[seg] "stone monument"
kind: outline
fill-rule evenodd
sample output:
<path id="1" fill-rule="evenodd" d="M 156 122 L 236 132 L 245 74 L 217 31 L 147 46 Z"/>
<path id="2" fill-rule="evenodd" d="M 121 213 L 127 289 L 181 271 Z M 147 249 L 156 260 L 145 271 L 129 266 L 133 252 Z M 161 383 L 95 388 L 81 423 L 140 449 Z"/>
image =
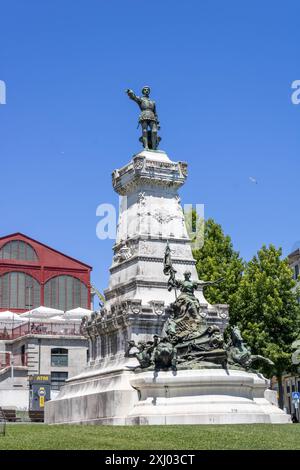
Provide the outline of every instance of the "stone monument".
<path id="1" fill-rule="evenodd" d="M 125 424 L 159 424 L 280 423 L 289 422 L 290 417 L 266 399 L 264 394 L 269 381 L 252 369 L 256 362 L 269 360 L 260 356 L 253 356 L 242 338 L 238 328 L 232 328 L 226 341 L 223 332 L 228 322 L 228 305 L 209 305 L 203 293 L 205 286 L 213 283 L 199 280 L 197 273 L 178 191 L 187 178 L 187 162 L 173 162 L 165 152 L 158 149 L 159 138 L 157 134 L 159 126 L 155 102 L 149 99 L 150 87 L 144 87 L 140 98 L 131 90 L 127 90 L 128 96 L 139 104 L 141 111 L 139 121 L 141 125 L 143 150 L 133 156 L 127 164 L 112 173 L 113 188 L 121 197 L 118 226 L 108 287 L 105 291 L 105 302 L 101 310 L 82 322 L 82 334 L 89 339 L 90 360 L 86 369 L 79 375 L 68 380 L 55 400 L 46 403 L 45 418 L 46 423 Z"/>

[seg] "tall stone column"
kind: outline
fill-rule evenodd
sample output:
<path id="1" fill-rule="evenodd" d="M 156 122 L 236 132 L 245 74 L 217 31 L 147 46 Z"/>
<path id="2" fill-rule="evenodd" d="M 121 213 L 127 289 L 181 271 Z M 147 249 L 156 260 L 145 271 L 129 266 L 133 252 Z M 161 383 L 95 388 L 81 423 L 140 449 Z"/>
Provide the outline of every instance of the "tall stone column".
<path id="1" fill-rule="evenodd" d="M 110 274 L 109 286 L 105 291 L 106 303 L 101 315 L 96 321 L 97 328 L 90 327 L 92 341 L 93 361 L 98 362 L 105 358 L 123 355 L 129 340 L 142 341 L 152 340 L 153 334 L 160 334 L 162 326 L 168 315 L 169 306 L 175 299 L 175 293 L 167 289 L 167 277 L 163 273 L 164 252 L 168 240 L 171 251 L 173 266 L 177 272 L 176 276 L 181 279 L 185 270 L 191 271 L 193 280 L 198 280 L 195 264 L 192 254 L 191 243 L 188 233 L 178 191 L 187 178 L 187 162 L 172 162 L 165 152 L 144 150 L 134 156 L 127 165 L 112 172 L 113 189 L 121 196 L 116 240 Z M 222 328 L 228 317 L 227 306 L 221 305 L 212 306 L 206 301 L 202 291 L 195 292 L 201 304 L 201 315 L 210 323 L 218 324 Z"/>

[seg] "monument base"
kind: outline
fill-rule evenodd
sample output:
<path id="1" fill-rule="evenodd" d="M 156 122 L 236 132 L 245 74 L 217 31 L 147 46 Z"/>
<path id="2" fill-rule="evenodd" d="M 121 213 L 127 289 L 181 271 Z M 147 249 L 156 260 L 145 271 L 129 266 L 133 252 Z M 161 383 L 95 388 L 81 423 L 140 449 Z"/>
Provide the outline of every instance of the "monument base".
<path id="1" fill-rule="evenodd" d="M 51 424 L 155 425 L 194 424 L 286 423 L 290 423 L 290 416 L 266 399 L 264 395 L 269 383 L 262 375 L 237 370 L 207 369 L 185 370 L 162 372 L 147 371 L 135 372 L 128 370 L 123 361 L 109 369 L 89 370 L 72 379 L 64 386 L 56 399 L 46 403 L 45 416 L 46 423 Z"/>
<path id="2" fill-rule="evenodd" d="M 151 372 L 141 373 L 129 382 L 137 390 L 140 399 L 135 404 L 127 419 L 125 424 L 155 425 L 170 424 L 231 424 L 254 423 L 290 423 L 290 416 L 271 403 L 263 396 L 268 386 L 268 382 L 263 376 L 238 370 L 207 369 L 199 370 L 180 370 L 175 373 L 169 372 L 159 372 L 157 376 Z"/>
<path id="3" fill-rule="evenodd" d="M 127 416 L 137 400 L 137 392 L 130 384 L 130 380 L 134 374 L 127 366 L 136 366 L 136 360 L 127 358 L 123 355 L 110 360 L 108 359 L 99 364 L 92 365 L 77 376 L 67 381 L 61 390 L 58 396 L 53 400 L 46 402 L 45 407 L 45 422 L 49 424 L 92 424 L 115 425 L 125 425 Z"/>

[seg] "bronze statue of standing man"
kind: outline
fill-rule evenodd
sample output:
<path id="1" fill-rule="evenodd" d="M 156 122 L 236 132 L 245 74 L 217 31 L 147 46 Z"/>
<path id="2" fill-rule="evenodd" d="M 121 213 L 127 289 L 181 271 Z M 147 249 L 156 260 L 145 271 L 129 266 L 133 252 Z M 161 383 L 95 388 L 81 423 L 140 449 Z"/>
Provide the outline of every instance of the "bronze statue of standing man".
<path id="1" fill-rule="evenodd" d="M 150 93 L 150 86 L 144 86 L 142 90 L 142 96 L 140 97 L 135 95 L 135 93 L 131 90 L 127 88 L 126 92 L 131 100 L 135 101 L 139 105 L 141 112 L 139 118 L 139 123 L 142 128 L 142 136 L 140 140 L 146 150 L 156 150 L 161 139 L 158 136 L 158 131 L 160 128 L 158 118 L 156 111 L 156 106 L 155 101 L 149 99 Z"/>

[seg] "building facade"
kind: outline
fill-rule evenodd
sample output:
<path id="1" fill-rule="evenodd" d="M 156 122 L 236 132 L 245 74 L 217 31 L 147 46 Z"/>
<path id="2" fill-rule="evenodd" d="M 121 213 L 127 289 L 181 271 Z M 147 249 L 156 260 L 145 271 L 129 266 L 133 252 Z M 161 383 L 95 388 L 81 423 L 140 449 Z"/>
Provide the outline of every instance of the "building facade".
<path id="1" fill-rule="evenodd" d="M 42 318 L 27 319 L 27 323 L 14 323 L 1 320 L 2 316 L 13 311 L 21 320 L 20 314 L 36 309 L 41 306 L 64 312 L 81 307 L 88 314 L 91 310 L 91 288 L 90 279 L 91 267 L 21 233 L 16 233 L 0 238 L 0 314 L 0 331 L 0 406 L 13 409 L 26 410 L 30 407 L 30 377 L 38 375 L 49 376 L 51 381 L 51 398 L 54 398 L 66 380 L 82 371 L 87 364 L 88 356 L 88 344 L 80 330 L 80 319 Z"/>
<path id="2" fill-rule="evenodd" d="M 0 238 L 0 311 L 9 310 L 13 312 L 20 313 L 36 308 L 41 305 L 66 311 L 78 307 L 89 309 L 91 304 L 91 292 L 90 277 L 91 267 L 25 235 L 16 233 Z"/>
<path id="3" fill-rule="evenodd" d="M 300 250 L 299 248 L 287 256 L 289 257 L 288 258 L 289 264 L 290 266 L 293 271 L 293 279 L 299 282 L 300 266 Z"/>
<path id="4" fill-rule="evenodd" d="M 27 410 L 30 406 L 30 377 L 36 375 L 45 375 L 50 377 L 51 383 L 51 399 L 55 397 L 66 380 L 82 371 L 87 364 L 88 356 L 88 345 L 86 339 L 78 332 L 72 335 L 29 334 L 10 340 L 0 341 L 0 406 L 23 410 Z"/>
<path id="5" fill-rule="evenodd" d="M 287 374 L 282 377 L 284 400 L 284 406 L 288 413 L 297 417 L 299 421 L 299 409 L 295 407 L 295 403 L 293 403 L 293 398 L 292 396 L 293 392 L 300 392 L 300 375 L 293 375 Z M 293 272 L 293 279 L 299 282 L 300 266 L 300 250 L 299 248 L 288 255 L 289 264 Z M 297 300 L 300 302 L 300 299 Z"/>

